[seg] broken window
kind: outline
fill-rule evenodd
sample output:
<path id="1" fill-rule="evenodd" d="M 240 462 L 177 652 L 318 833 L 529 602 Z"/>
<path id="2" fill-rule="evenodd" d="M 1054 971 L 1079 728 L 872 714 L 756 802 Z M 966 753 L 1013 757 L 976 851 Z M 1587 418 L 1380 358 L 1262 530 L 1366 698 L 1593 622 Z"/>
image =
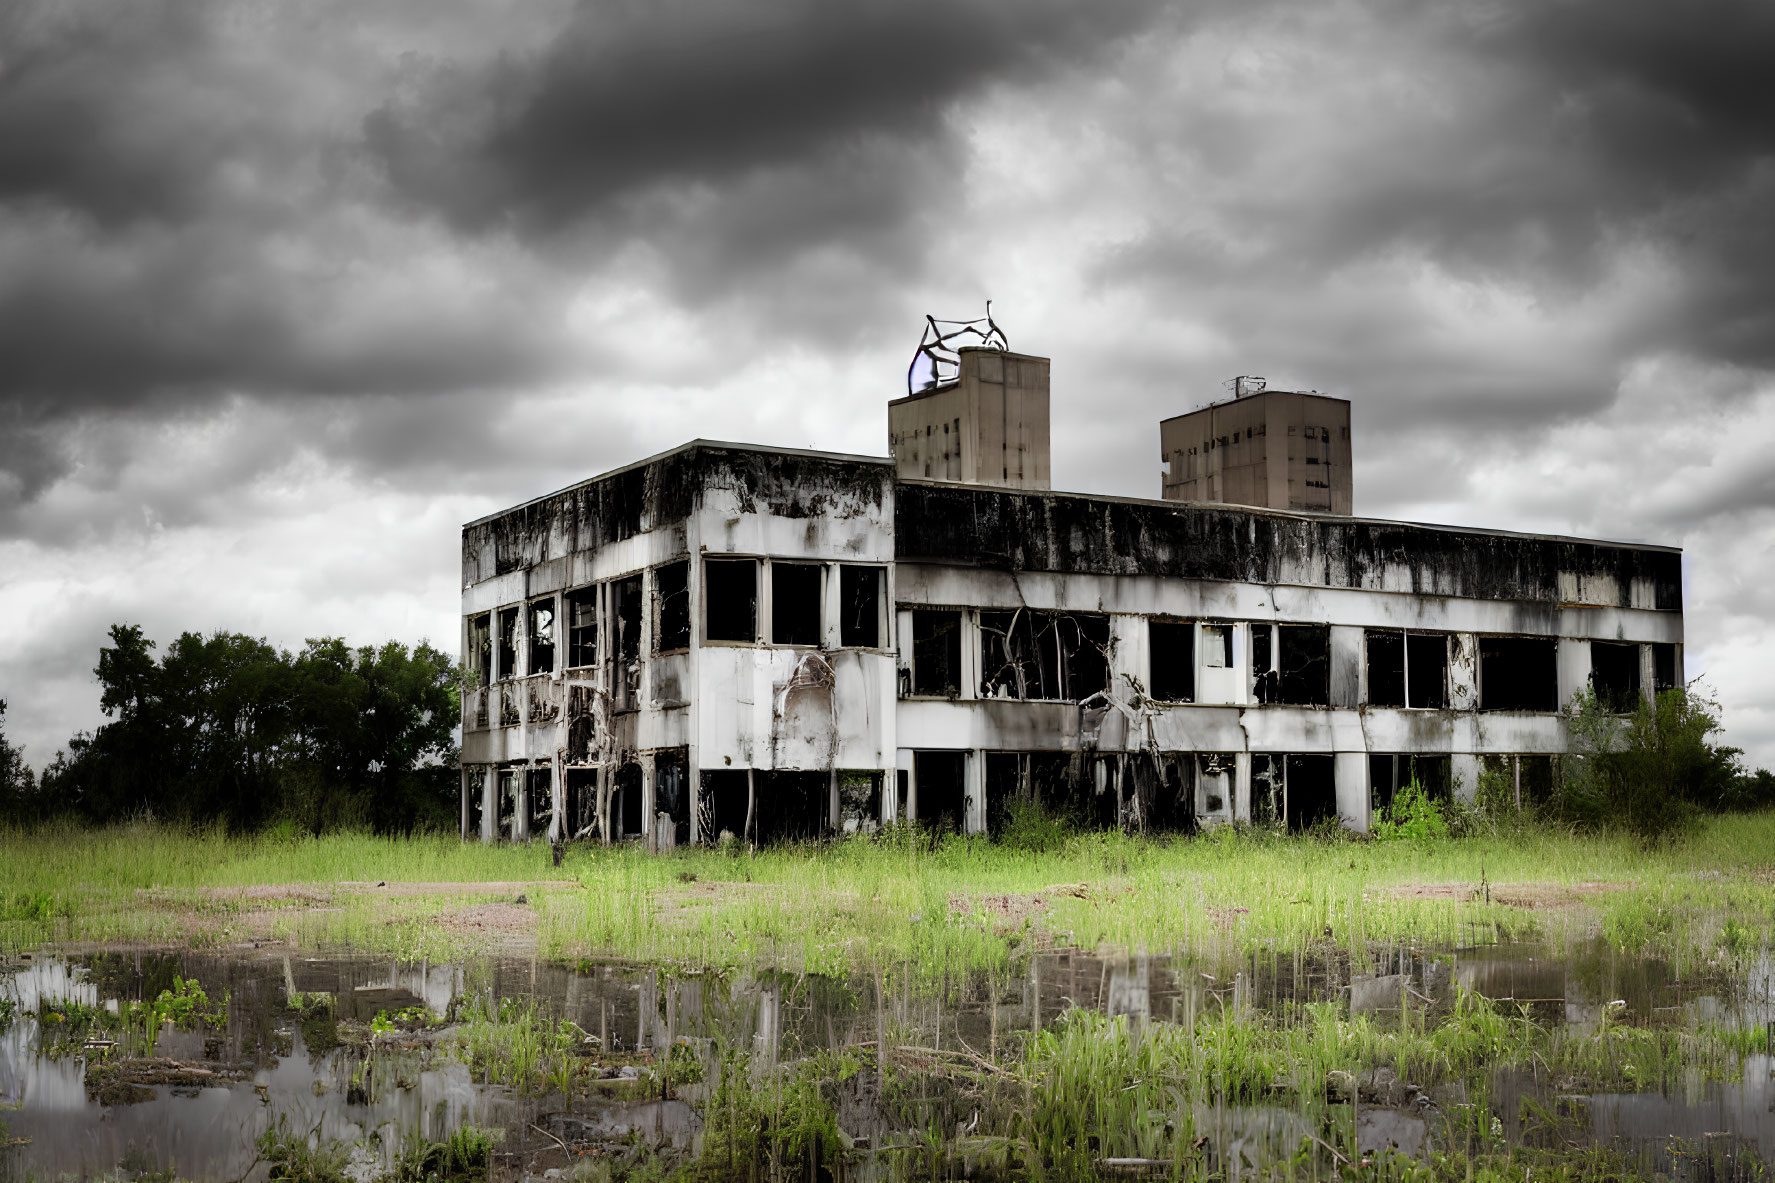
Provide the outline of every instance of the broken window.
<path id="1" fill-rule="evenodd" d="M 757 642 L 757 559 L 711 558 L 704 562 L 705 641 Z"/>
<path id="2" fill-rule="evenodd" d="M 566 597 L 566 614 L 568 630 L 568 668 L 593 666 L 596 661 L 596 637 L 597 603 L 596 588 L 588 587 L 569 592 Z"/>
<path id="3" fill-rule="evenodd" d="M 1233 668 L 1233 630 L 1231 624 L 1202 624 L 1200 636 L 1202 663 L 1205 668 Z"/>
<path id="4" fill-rule="evenodd" d="M 1615 713 L 1629 713 L 1636 709 L 1640 695 L 1640 645 L 1592 641 L 1590 646 L 1592 665 L 1590 681 L 1597 700 L 1604 710 Z"/>
<path id="5" fill-rule="evenodd" d="M 520 770 L 515 768 L 502 768 L 498 774 L 496 806 L 496 833 L 514 842 L 518 837 L 517 824 L 519 816 L 520 780 Z"/>
<path id="6" fill-rule="evenodd" d="M 1519 808 L 1537 808 L 1547 805 L 1552 800 L 1555 772 L 1554 759 L 1551 755 L 1530 754 L 1526 755 L 1488 755 L 1482 758 L 1485 776 L 1501 779 L 1507 800 Z"/>
<path id="7" fill-rule="evenodd" d="M 747 821 L 752 809 L 752 772 L 734 769 L 702 771 L 699 807 L 699 838 L 704 845 L 718 846 L 725 841 L 747 841 Z"/>
<path id="8" fill-rule="evenodd" d="M 582 768 L 567 769 L 562 805 L 562 836 L 568 840 L 579 840 L 593 836 L 595 828 L 598 770 Z"/>
<path id="9" fill-rule="evenodd" d="M 841 600 L 840 645 L 847 647 L 877 648 L 882 646 L 882 606 L 884 602 L 885 569 L 881 567 L 844 565 L 840 569 L 840 596 Z"/>
<path id="10" fill-rule="evenodd" d="M 773 561 L 771 565 L 771 642 L 782 645 L 818 646 L 822 639 L 822 606 L 825 569 L 822 565 Z"/>
<path id="11" fill-rule="evenodd" d="M 501 679 L 517 676 L 518 671 L 518 636 L 520 617 L 520 611 L 516 606 L 500 610 L 498 614 L 497 677 Z"/>
<path id="12" fill-rule="evenodd" d="M 1253 692 L 1257 702 L 1324 706 L 1329 704 L 1329 626 L 1308 624 L 1252 624 Z"/>
<path id="13" fill-rule="evenodd" d="M 689 561 L 685 560 L 658 567 L 655 572 L 657 607 L 656 630 L 656 651 L 661 653 L 687 649 L 690 644 L 691 628 L 689 587 Z"/>
<path id="14" fill-rule="evenodd" d="M 1480 710 L 1485 711 L 1531 711 L 1552 712 L 1558 709 L 1557 647 L 1555 639 L 1539 637 L 1490 636 L 1480 638 Z"/>
<path id="15" fill-rule="evenodd" d="M 1374 754 L 1369 757 L 1370 797 L 1371 818 L 1379 819 L 1392 804 L 1398 792 L 1415 781 L 1431 800 L 1446 802 L 1451 798 L 1451 761 L 1448 755 Z"/>
<path id="16" fill-rule="evenodd" d="M 476 673 L 479 685 L 484 687 L 493 681 L 492 623 L 490 614 L 483 613 L 468 620 L 466 664 Z"/>
<path id="17" fill-rule="evenodd" d="M 1331 755 L 1311 754 L 1280 755 L 1257 753 L 1252 756 L 1251 818 L 1254 824 L 1283 826 L 1290 832 L 1302 832 L 1329 818 L 1337 817 L 1334 759 Z"/>
<path id="18" fill-rule="evenodd" d="M 1445 634 L 1409 633 L 1405 640 L 1408 700 L 1407 705 L 1412 708 L 1429 709 L 1443 709 L 1447 707 L 1448 640 Z"/>
<path id="19" fill-rule="evenodd" d="M 952 610 L 915 609 L 913 613 L 913 651 L 912 694 L 919 695 L 957 697 L 961 681 L 961 612 Z"/>
<path id="20" fill-rule="evenodd" d="M 1175 621 L 1151 620 L 1148 624 L 1149 658 L 1150 670 L 1149 684 L 1151 696 L 1161 701 L 1192 702 L 1194 697 L 1194 641 L 1196 629 L 1193 624 Z"/>
<path id="21" fill-rule="evenodd" d="M 552 673 L 555 668 L 555 632 L 556 604 L 553 596 L 531 602 L 529 608 L 528 634 L 529 650 L 527 670 L 530 674 Z"/>
<path id="22" fill-rule="evenodd" d="M 1148 832 L 1188 833 L 1196 830 L 1195 787 L 1196 758 L 1193 753 L 1172 753 L 1136 756 L 1129 762 L 1129 794 L 1137 823 Z"/>
<path id="23" fill-rule="evenodd" d="M 1368 630 L 1365 634 L 1367 677 L 1367 701 L 1371 706 L 1386 707 L 1404 707 L 1406 702 L 1404 633 L 1391 630 Z"/>
<path id="24" fill-rule="evenodd" d="M 638 574 L 613 581 L 610 586 L 612 622 L 616 635 L 615 707 L 619 710 L 633 710 L 638 705 L 643 599 L 642 577 Z"/>
<path id="25" fill-rule="evenodd" d="M 983 647 L 983 694 L 989 697 L 1079 702 L 1105 690 L 1108 684 L 1109 621 L 1107 616 L 1019 609 L 1010 611 L 982 611 L 980 618 Z"/>
<path id="26" fill-rule="evenodd" d="M 1678 688 L 1679 684 L 1677 673 L 1676 648 L 1675 643 L 1653 643 L 1651 647 L 1653 658 L 1654 694 L 1661 694 L 1666 691 Z"/>
<path id="27" fill-rule="evenodd" d="M 1368 703 L 1375 706 L 1441 709 L 1447 707 L 1448 642 L 1445 634 L 1368 630 L 1365 636 L 1367 655 Z"/>
<path id="28" fill-rule="evenodd" d="M 914 770 L 916 785 L 916 821 L 925 828 L 939 832 L 959 833 L 965 830 L 965 774 L 967 753 L 958 751 L 915 751 L 914 756 Z"/>
<path id="29" fill-rule="evenodd" d="M 550 823 L 553 814 L 552 785 L 552 768 L 546 767 L 526 769 L 525 780 L 527 804 L 527 836 L 532 839 L 543 839 L 549 835 Z"/>

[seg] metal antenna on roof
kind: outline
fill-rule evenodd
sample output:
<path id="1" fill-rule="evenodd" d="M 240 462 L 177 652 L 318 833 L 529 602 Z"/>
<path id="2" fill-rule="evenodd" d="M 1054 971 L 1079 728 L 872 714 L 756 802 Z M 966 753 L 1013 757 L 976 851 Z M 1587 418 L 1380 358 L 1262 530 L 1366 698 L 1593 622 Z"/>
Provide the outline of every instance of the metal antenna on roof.
<path id="1" fill-rule="evenodd" d="M 972 337 L 977 339 L 977 347 L 1008 350 L 1008 340 L 992 318 L 991 303 L 987 300 L 985 317 L 967 321 L 939 320 L 927 313 L 925 327 L 908 372 L 908 394 L 914 394 L 953 382 L 959 376 L 959 345 L 950 344 L 960 338 Z"/>

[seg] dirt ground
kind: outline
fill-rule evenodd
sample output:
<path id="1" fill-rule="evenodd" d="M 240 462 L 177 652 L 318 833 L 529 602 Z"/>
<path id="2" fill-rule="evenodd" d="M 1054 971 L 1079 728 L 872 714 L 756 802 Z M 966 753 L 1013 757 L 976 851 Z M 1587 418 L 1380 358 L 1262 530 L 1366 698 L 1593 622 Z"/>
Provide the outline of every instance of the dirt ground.
<path id="1" fill-rule="evenodd" d="M 1488 902 L 1529 909 L 1562 908 L 1575 907 L 1588 900 L 1635 887 L 1634 883 L 1589 881 L 1566 884 L 1547 882 L 1493 883 L 1485 885 L 1474 883 L 1410 884 L 1396 887 L 1386 892 L 1389 897 L 1403 899 L 1444 899 L 1464 902 L 1490 899 Z"/>

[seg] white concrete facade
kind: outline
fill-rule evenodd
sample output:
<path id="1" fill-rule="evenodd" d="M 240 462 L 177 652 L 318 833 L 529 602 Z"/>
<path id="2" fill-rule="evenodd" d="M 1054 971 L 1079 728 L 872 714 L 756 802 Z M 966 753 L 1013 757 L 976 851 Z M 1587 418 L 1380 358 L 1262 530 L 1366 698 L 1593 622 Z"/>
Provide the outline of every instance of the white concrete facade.
<path id="1" fill-rule="evenodd" d="M 684 842 L 802 836 L 908 819 L 989 831 L 1015 798 L 1039 798 L 1102 824 L 1185 829 L 1240 820 L 1302 825 L 1323 816 L 1360 830 L 1405 771 L 1470 796 L 1488 759 L 1517 781 L 1568 745 L 1563 706 L 1591 682 L 1597 653 L 1607 662 L 1610 692 L 1645 694 L 1682 680 L 1681 556 L 1677 550 L 1216 505 L 1107 498 L 897 478 L 893 460 L 698 442 L 464 527 L 462 616 L 466 666 L 489 675 L 464 694 L 462 831 L 485 838 L 636 839 L 660 849 Z M 573 620 L 585 620 L 587 645 L 571 644 Z M 552 655 L 530 643 L 551 629 Z"/>

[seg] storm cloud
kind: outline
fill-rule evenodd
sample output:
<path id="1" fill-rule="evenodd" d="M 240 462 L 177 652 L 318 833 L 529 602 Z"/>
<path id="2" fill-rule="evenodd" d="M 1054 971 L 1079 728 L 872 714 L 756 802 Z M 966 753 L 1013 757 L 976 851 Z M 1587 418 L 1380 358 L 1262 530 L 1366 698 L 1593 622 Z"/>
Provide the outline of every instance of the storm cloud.
<path id="1" fill-rule="evenodd" d="M 1761 444 L 1775 425 L 1775 10 L 1748 0 L 1489 0 L 1483 3 L 896 3 L 327 3 L 294 7 L 222 1 L 73 2 L 10 5 L 0 22 L 0 695 L 35 764 L 97 715 L 90 661 L 111 619 L 141 620 L 151 635 L 227 627 L 294 644 L 309 634 L 454 638 L 454 532 L 460 521 L 699 435 L 878 453 L 923 314 L 974 315 L 989 296 L 1015 347 L 1054 356 L 1055 483 L 1089 491 L 1150 495 L 1157 489 L 1156 420 L 1215 398 L 1236 372 L 1354 400 L 1358 513 L 1676 542 L 1688 548 L 1690 663 L 1718 685 L 1737 741 L 1775 762 L 1775 493 Z"/>

